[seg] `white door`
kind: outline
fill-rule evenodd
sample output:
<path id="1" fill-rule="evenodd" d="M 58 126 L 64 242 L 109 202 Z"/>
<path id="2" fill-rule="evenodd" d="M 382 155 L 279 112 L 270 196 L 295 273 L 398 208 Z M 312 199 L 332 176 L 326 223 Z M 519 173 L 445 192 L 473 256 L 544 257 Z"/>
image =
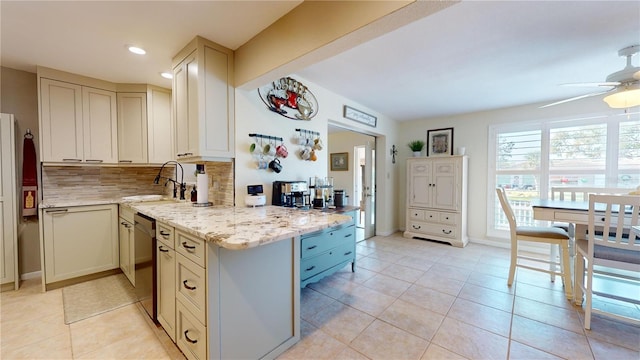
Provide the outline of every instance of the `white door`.
<path id="1" fill-rule="evenodd" d="M 367 142 L 364 148 L 365 150 L 365 158 L 363 176 L 363 182 L 362 186 L 363 192 L 364 220 L 364 238 L 366 239 L 375 236 L 375 203 L 376 199 L 375 172 L 375 142 Z"/>

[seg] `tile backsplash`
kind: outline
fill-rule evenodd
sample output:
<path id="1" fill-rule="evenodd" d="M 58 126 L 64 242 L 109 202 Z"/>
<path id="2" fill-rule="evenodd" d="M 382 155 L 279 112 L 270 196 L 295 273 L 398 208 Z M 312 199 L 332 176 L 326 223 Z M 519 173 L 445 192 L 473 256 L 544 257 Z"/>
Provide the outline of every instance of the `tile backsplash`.
<path id="1" fill-rule="evenodd" d="M 53 203 L 57 200 L 67 200 L 71 197 L 80 200 L 102 199 L 136 195 L 164 194 L 172 197 L 173 186 L 170 182 L 165 186 L 162 180 L 159 185 L 152 184 L 154 179 L 161 167 L 108 167 L 43 166 L 42 171 L 42 192 L 44 201 Z M 205 172 L 210 176 L 209 200 L 216 205 L 234 205 L 234 162 L 205 162 Z M 162 176 L 174 178 L 174 167 L 165 167 Z M 192 185 L 188 185 L 186 195 L 189 200 Z"/>

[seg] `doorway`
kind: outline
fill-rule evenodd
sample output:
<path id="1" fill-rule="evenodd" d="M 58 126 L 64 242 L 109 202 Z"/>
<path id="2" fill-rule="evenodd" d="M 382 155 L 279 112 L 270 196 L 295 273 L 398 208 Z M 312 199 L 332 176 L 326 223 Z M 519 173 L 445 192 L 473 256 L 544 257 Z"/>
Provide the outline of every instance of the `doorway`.
<path id="1" fill-rule="evenodd" d="M 328 134 L 329 133 L 328 149 L 330 154 L 341 153 L 347 153 L 349 166 L 339 171 L 332 171 L 329 165 L 328 173 L 334 180 L 334 189 L 345 190 L 347 204 L 359 207 L 355 220 L 356 224 L 356 241 L 361 241 L 375 236 L 376 217 L 375 208 L 376 199 L 375 186 L 375 151 L 376 137 L 371 135 L 358 132 L 329 124 Z"/>

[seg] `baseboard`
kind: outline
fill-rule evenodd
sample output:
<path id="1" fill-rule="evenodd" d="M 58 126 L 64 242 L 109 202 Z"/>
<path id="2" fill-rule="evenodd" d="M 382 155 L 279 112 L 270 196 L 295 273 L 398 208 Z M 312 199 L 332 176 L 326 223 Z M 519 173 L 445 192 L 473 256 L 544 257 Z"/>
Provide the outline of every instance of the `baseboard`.
<path id="1" fill-rule="evenodd" d="M 42 271 L 34 271 L 36 272 L 25 273 L 21 274 L 20 277 L 21 280 L 27 280 L 31 279 L 40 278 L 42 277 Z"/>
<path id="2" fill-rule="evenodd" d="M 379 232 L 377 230 L 375 236 L 389 236 L 399 231 L 397 230 L 393 230 L 389 232 L 387 231 L 383 232 Z"/>

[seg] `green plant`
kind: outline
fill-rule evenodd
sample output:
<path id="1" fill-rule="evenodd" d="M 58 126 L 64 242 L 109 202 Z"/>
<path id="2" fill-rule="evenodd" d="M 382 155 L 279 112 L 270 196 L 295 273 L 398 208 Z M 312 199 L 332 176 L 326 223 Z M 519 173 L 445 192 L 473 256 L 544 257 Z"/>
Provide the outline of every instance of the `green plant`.
<path id="1" fill-rule="evenodd" d="M 421 140 L 413 140 L 408 143 L 408 147 L 413 151 L 415 152 L 422 151 L 425 145 L 425 142 Z"/>

